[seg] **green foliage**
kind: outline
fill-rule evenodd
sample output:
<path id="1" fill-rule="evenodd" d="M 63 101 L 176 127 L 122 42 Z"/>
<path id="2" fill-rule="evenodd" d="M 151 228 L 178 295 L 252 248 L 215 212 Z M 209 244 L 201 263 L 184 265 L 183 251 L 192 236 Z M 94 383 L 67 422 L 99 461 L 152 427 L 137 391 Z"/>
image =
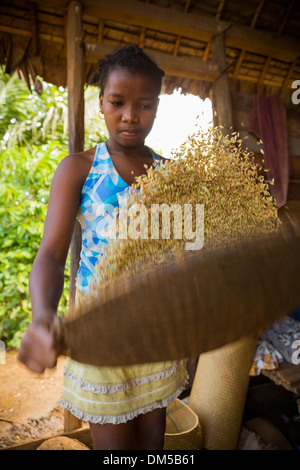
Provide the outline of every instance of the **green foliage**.
<path id="1" fill-rule="evenodd" d="M 51 178 L 59 162 L 66 154 L 66 149 L 59 149 L 52 143 L 42 149 L 34 146 L 30 150 L 25 147 L 16 147 L 8 149 L 2 152 L 0 165 L 1 171 L 0 194 L 1 203 L 0 212 L 1 225 L 0 230 L 0 262 L 1 266 L 0 279 L 0 336 L 8 345 L 17 347 L 23 332 L 31 321 L 28 285 L 29 274 L 42 237 L 44 219 L 46 214 Z M 68 297 L 69 273 L 69 261 L 67 263 L 65 288 L 61 302 L 61 309 L 66 308 Z"/>
<path id="2" fill-rule="evenodd" d="M 51 139 L 67 145 L 67 94 L 64 90 L 60 91 L 57 87 L 44 83 L 42 97 L 33 92 L 29 91 L 24 81 L 19 80 L 14 74 L 12 77 L 2 74 L 1 79 L 5 84 L 5 100 L 0 109 L 0 136 L 2 140 L 1 145 L 2 149 L 11 148 L 17 145 L 30 147 L 34 145 L 38 146 L 46 143 Z"/>
<path id="3" fill-rule="evenodd" d="M 22 337 L 31 321 L 31 310 L 28 285 L 30 271 L 41 241 L 52 177 L 58 164 L 68 153 L 67 91 L 44 82 L 42 96 L 28 90 L 25 83 L 14 76 L 10 77 L 0 72 L 0 80 L 5 83 L 5 99 L 0 99 L 0 172 L 1 176 L 0 185 L 0 265 L 0 339 L 5 341 L 6 345 L 18 348 Z M 86 91 L 86 106 L 88 110 L 86 119 L 85 148 L 89 148 L 105 138 L 106 130 L 98 115 L 98 90 L 89 87 Z M 66 312 L 68 303 L 69 290 L 70 264 L 68 256 L 66 268 L 64 292 L 61 299 L 59 313 Z"/>

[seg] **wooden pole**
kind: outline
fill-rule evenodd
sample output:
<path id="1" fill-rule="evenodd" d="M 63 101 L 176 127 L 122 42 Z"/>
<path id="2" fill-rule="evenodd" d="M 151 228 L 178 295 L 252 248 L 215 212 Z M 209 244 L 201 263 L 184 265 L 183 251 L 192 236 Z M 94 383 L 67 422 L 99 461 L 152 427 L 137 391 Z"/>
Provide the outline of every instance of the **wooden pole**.
<path id="1" fill-rule="evenodd" d="M 70 2 L 68 9 L 67 32 L 67 76 L 68 98 L 69 124 L 69 153 L 72 154 L 80 152 L 84 150 L 84 56 L 83 41 L 82 18 L 82 6 L 78 0 L 74 0 Z M 78 267 L 81 244 L 81 234 L 78 222 L 75 227 L 71 245 L 71 270 L 70 293 L 70 303 L 73 304 L 75 297 L 75 279 Z"/>
<path id="2" fill-rule="evenodd" d="M 224 135 L 230 134 L 233 129 L 231 129 L 233 124 L 231 96 L 229 78 L 227 72 L 228 65 L 226 59 L 224 34 L 220 34 L 212 39 L 211 48 L 212 56 L 215 63 L 219 66 L 220 72 L 219 76 L 213 85 L 213 96 L 216 113 L 216 125 L 225 127 L 223 128 Z"/>
<path id="3" fill-rule="evenodd" d="M 85 61 L 83 45 L 82 6 L 78 0 L 72 0 L 68 6 L 67 29 L 67 77 L 68 99 L 69 123 L 69 154 L 77 153 L 84 150 L 84 71 Z M 75 279 L 78 268 L 81 246 L 81 231 L 79 223 L 76 220 L 71 245 L 70 299 L 70 306 L 72 306 L 75 300 Z M 65 411 L 64 426 L 65 432 L 71 431 L 80 427 L 82 422 L 71 414 L 69 411 Z"/>

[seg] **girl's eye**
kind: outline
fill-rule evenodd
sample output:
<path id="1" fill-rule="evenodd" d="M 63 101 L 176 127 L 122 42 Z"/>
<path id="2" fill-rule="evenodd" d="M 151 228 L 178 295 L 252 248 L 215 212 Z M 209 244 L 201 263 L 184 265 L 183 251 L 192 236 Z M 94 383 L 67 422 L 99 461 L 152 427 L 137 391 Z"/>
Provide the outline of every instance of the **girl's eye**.
<path id="1" fill-rule="evenodd" d="M 123 102 L 119 101 L 111 101 L 110 103 L 112 106 L 119 107 L 123 105 Z M 140 104 L 138 107 L 141 109 L 146 109 L 144 110 L 151 109 L 151 104 Z"/>
<path id="2" fill-rule="evenodd" d="M 142 104 L 139 106 L 143 109 L 150 109 L 151 107 L 151 105 L 149 104 Z"/>

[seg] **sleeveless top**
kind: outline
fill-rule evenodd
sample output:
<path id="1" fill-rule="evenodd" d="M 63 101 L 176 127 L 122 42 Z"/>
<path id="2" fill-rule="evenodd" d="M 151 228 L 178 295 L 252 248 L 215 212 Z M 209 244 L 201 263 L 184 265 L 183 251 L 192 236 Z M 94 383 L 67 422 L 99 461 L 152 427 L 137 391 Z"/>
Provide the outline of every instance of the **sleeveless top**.
<path id="1" fill-rule="evenodd" d="M 82 189 L 79 211 L 77 216 L 81 225 L 82 231 L 82 244 L 79 267 L 76 279 L 76 288 L 84 293 L 89 294 L 90 281 L 92 280 L 95 267 L 99 259 L 103 254 L 103 249 L 108 243 L 108 232 L 110 224 L 114 222 L 114 217 L 113 213 L 116 208 L 120 207 L 120 198 L 127 196 L 129 185 L 121 177 L 117 172 L 109 153 L 105 141 L 97 145 L 92 166 Z M 161 161 L 161 157 L 150 148 L 155 165 Z"/>

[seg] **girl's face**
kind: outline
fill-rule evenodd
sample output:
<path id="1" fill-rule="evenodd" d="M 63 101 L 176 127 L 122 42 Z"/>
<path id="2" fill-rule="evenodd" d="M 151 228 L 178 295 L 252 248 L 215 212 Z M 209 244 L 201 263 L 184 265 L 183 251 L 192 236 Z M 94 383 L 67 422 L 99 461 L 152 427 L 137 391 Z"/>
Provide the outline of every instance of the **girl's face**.
<path id="1" fill-rule="evenodd" d="M 144 145 L 144 141 L 152 128 L 156 114 L 159 100 L 156 85 L 151 77 L 143 74 L 133 74 L 126 69 L 120 67 L 111 71 L 108 76 L 103 95 L 100 95 L 100 108 L 104 115 L 109 135 L 109 141 L 120 149 L 137 147 Z"/>

